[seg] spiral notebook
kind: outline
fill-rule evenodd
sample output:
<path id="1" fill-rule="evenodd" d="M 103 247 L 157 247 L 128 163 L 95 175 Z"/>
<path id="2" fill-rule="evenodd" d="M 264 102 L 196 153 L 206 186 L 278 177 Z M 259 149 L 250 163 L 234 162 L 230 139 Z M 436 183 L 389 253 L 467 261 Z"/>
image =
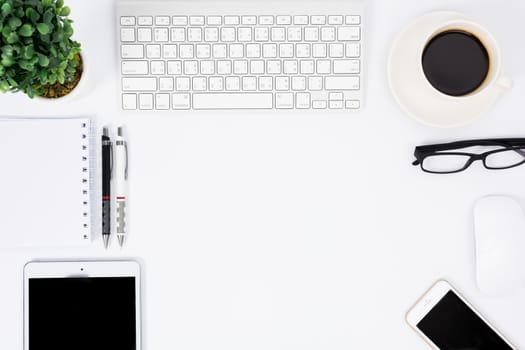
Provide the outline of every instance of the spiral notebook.
<path id="1" fill-rule="evenodd" d="M 92 183 L 91 178 L 93 167 L 93 140 L 90 118 L 0 118 L 0 248 L 25 247 L 52 247 L 85 245 L 91 241 L 92 212 Z"/>

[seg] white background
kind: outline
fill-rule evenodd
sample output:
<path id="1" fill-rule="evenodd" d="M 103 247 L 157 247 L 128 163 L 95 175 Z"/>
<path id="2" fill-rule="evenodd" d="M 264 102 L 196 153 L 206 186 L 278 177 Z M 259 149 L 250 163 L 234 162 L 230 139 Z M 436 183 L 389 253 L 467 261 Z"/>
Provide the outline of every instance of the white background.
<path id="1" fill-rule="evenodd" d="M 525 204 L 524 166 L 500 172 L 488 171 L 477 165 L 462 173 L 448 176 L 430 175 L 411 165 L 415 145 L 480 137 L 525 136 L 525 47 L 523 43 L 525 2 L 518 0 L 497 1 L 477 0 L 368 1 L 365 29 L 367 38 L 366 65 L 366 109 L 353 115 L 260 113 L 252 112 L 229 114 L 177 112 L 165 117 L 147 113 L 127 115 L 119 111 L 117 50 L 113 0 L 69 0 L 78 40 L 82 42 L 93 87 L 84 98 L 71 103 L 46 106 L 16 94 L 0 96 L 2 115 L 96 115 L 98 124 L 125 123 L 130 136 L 130 233 L 124 249 L 119 249 L 114 236 L 110 250 L 104 251 L 100 237 L 87 249 L 55 250 L 1 250 L 0 349 L 22 349 L 23 264 L 32 259 L 134 257 L 143 260 L 143 320 L 144 350 L 178 349 L 420 349 L 426 346 L 403 320 L 408 307 L 438 278 L 447 278 L 519 347 L 525 347 L 525 289 L 508 298 L 487 298 L 475 286 L 472 207 L 475 199 L 488 194 L 510 194 Z M 501 45 L 506 72 L 516 82 L 513 90 L 501 98 L 491 111 L 469 127 L 443 131 L 420 125 L 403 114 L 389 92 L 386 74 L 387 53 L 397 32 L 411 20 L 431 10 L 457 10 L 478 20 L 491 30 Z"/>

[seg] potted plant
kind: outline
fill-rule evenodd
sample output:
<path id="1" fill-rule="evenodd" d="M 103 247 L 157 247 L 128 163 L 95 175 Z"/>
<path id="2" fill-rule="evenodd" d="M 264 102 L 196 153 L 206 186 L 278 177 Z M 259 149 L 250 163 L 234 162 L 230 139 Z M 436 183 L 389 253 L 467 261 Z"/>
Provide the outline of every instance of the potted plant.
<path id="1" fill-rule="evenodd" d="M 49 100 L 63 97 L 69 94 L 79 83 L 84 71 L 84 67 L 79 43 L 71 39 L 73 33 L 72 20 L 68 18 L 70 11 L 69 7 L 65 6 L 63 0 L 0 0 L 0 92 L 23 92 L 31 98 L 40 96 Z"/>

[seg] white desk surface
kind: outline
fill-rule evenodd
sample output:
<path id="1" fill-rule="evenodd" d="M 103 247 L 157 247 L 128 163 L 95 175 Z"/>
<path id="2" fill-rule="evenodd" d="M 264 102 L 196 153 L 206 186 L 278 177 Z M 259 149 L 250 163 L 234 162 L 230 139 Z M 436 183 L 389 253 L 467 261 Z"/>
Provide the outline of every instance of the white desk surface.
<path id="1" fill-rule="evenodd" d="M 0 304 L 0 349 L 22 349 L 23 264 L 32 259 L 133 257 L 143 259 L 143 345 L 146 350 L 179 349 L 266 349 L 425 349 L 425 344 L 404 322 L 405 312 L 436 278 L 447 278 L 520 348 L 525 346 L 525 287 L 512 298 L 487 298 L 475 286 L 472 207 L 475 199 L 488 194 L 510 194 L 525 204 L 525 166 L 499 172 L 486 170 L 477 165 L 460 174 L 445 176 L 427 175 L 411 165 L 414 146 L 429 142 L 442 142 L 479 137 L 525 136 L 525 47 L 523 43 L 525 2 L 518 0 L 497 1 L 479 0 L 369 0 L 366 20 L 366 107 L 360 114 L 340 116 L 320 115 L 245 113 L 175 113 L 171 116 L 127 115 L 119 110 L 117 54 L 113 0 L 69 0 L 78 40 L 82 42 L 94 87 L 83 100 L 47 107 L 19 95 L 0 95 L 1 115 L 61 115 L 96 114 L 98 125 L 125 123 L 129 131 L 130 153 L 130 233 L 124 249 L 119 250 L 114 236 L 110 250 L 104 251 L 100 237 L 89 249 L 1 251 L 0 258 L 1 293 Z M 439 130 L 420 125 L 403 114 L 394 101 L 387 86 L 386 59 L 392 40 L 400 28 L 416 17 L 431 10 L 457 10 L 475 18 L 488 27 L 500 42 L 506 70 L 516 83 L 512 91 L 502 97 L 492 111 L 470 126 L 451 130 Z"/>

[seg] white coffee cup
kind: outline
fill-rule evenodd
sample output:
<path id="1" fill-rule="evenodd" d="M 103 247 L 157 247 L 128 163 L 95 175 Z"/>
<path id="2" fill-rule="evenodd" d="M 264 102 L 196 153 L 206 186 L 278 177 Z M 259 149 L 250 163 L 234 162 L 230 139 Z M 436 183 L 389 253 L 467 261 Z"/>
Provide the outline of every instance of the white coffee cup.
<path id="1" fill-rule="evenodd" d="M 396 39 L 391 50 L 388 69 L 390 86 L 396 100 L 404 111 L 417 120 L 428 125 L 438 127 L 453 127 L 460 126 L 470 123 L 492 107 L 501 94 L 512 87 L 512 81 L 502 75 L 502 61 L 500 49 L 494 37 L 485 27 L 461 14 L 453 12 L 434 12 L 419 18 L 403 30 Z M 423 70 L 422 56 L 426 46 L 436 35 L 451 30 L 456 30 L 469 33 L 478 38 L 487 51 L 489 58 L 489 68 L 486 78 L 480 86 L 470 93 L 460 96 L 454 96 L 448 95 L 436 89 L 427 79 Z"/>

